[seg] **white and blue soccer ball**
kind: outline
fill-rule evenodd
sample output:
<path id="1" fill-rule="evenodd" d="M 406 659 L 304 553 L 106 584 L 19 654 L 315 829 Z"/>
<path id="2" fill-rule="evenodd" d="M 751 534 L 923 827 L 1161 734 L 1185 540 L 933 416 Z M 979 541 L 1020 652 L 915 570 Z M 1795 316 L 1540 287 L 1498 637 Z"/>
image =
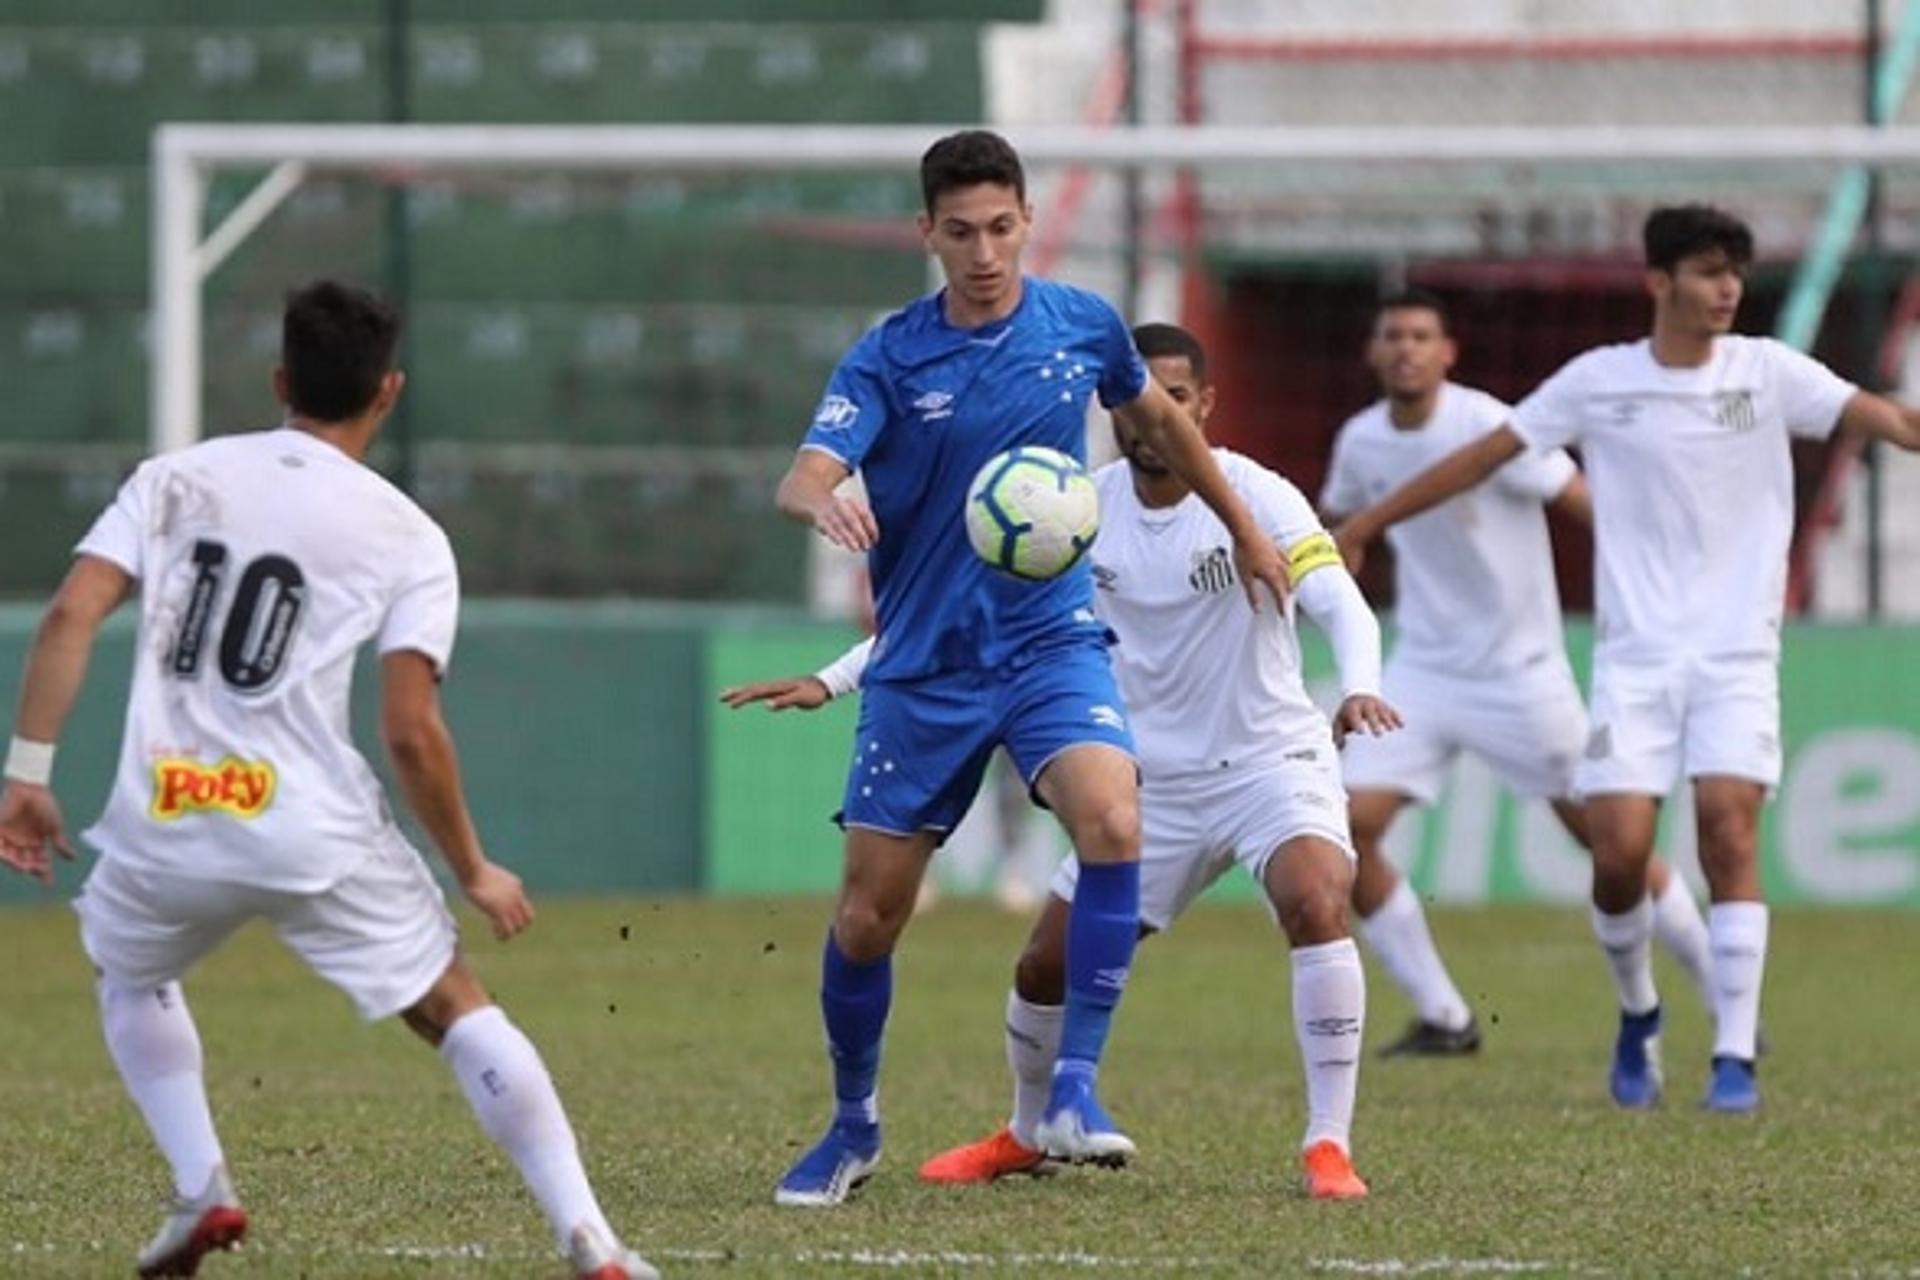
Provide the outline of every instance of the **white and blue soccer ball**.
<path id="1" fill-rule="evenodd" d="M 1100 524 L 1097 489 L 1081 464 L 1065 453 L 1039 446 L 1020 446 L 994 456 L 976 473 L 968 492 L 964 519 L 970 543 L 978 555 L 992 567 L 1022 579 L 1040 581 L 1057 577 L 1079 561 L 1093 543 Z"/>

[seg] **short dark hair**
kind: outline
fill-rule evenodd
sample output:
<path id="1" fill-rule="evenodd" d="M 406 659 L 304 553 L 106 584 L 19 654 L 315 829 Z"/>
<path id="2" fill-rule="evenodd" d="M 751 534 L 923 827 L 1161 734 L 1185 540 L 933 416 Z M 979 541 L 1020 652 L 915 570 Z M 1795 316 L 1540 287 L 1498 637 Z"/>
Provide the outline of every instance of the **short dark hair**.
<path id="1" fill-rule="evenodd" d="M 931 215 L 938 197 L 948 192 L 981 184 L 993 184 L 1010 187 L 1024 204 L 1026 196 L 1024 168 L 1018 154 L 1007 140 L 993 131 L 975 129 L 957 132 L 940 138 L 923 154 L 920 170 L 921 183 L 926 212 Z"/>
<path id="2" fill-rule="evenodd" d="M 285 302 L 281 359 L 286 375 L 289 408 L 297 415 L 323 422 L 339 422 L 357 417 L 371 405 L 386 374 L 392 369 L 401 329 L 399 313 L 388 303 L 367 291 L 331 280 L 320 280 L 289 293 Z"/>
<path id="3" fill-rule="evenodd" d="M 1376 305 L 1373 318 L 1375 326 L 1383 316 L 1390 312 L 1404 310 L 1424 310 L 1433 313 L 1438 320 L 1443 334 L 1451 335 L 1452 327 L 1450 312 L 1444 300 L 1437 294 L 1424 288 L 1412 286 L 1385 296 Z"/>
<path id="4" fill-rule="evenodd" d="M 1184 328 L 1165 322 L 1149 322 L 1136 326 L 1132 331 L 1133 340 L 1142 357 L 1149 360 L 1159 358 L 1186 358 L 1196 381 L 1204 386 L 1208 380 L 1207 359 L 1204 349 L 1198 339 Z"/>
<path id="5" fill-rule="evenodd" d="M 1754 247 L 1751 229 L 1738 217 L 1711 205 L 1694 203 L 1685 205 L 1656 207 L 1646 218 L 1643 228 L 1643 246 L 1646 267 L 1671 272 L 1687 257 L 1720 249 L 1738 267 L 1752 262 Z"/>

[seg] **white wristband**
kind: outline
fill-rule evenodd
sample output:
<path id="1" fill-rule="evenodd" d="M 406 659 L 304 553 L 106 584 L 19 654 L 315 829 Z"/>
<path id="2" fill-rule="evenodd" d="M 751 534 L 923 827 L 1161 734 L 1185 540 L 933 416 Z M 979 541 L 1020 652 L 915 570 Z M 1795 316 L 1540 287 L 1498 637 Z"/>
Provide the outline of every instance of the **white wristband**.
<path id="1" fill-rule="evenodd" d="M 4 775 L 6 779 L 44 787 L 50 785 L 56 748 L 54 744 L 37 742 L 13 736 L 4 767 Z"/>

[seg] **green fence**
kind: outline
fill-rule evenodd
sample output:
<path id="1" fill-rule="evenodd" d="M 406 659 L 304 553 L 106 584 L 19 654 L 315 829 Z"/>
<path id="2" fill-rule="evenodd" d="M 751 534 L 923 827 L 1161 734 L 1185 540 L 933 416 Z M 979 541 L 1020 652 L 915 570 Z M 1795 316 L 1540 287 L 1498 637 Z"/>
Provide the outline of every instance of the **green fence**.
<path id="1" fill-rule="evenodd" d="M 727 712 L 715 697 L 727 683 L 815 669 L 853 640 L 852 632 L 774 612 L 630 604 L 574 605 L 482 601 L 469 606 L 446 695 L 474 807 L 490 848 L 542 891 L 704 891 L 720 894 L 829 892 L 837 883 L 840 838 L 829 822 L 845 777 L 855 706 L 849 699 L 818 713 Z M 1782 679 L 1786 772 L 1764 836 L 1764 876 L 1775 900 L 1920 906 L 1920 682 L 1906 662 L 1920 635 L 1908 627 L 1801 627 L 1789 629 Z M 1516 803 L 1479 765 L 1458 768 L 1440 806 L 1404 817 L 1393 836 L 1397 856 L 1422 892 L 1457 901 L 1578 900 L 1586 891 L 1585 860 L 1542 806 Z M 103 638 L 91 681 L 63 744 L 58 788 L 78 827 L 101 807 L 116 749 L 132 634 L 124 618 Z M 10 708 L 34 614 L 0 608 L 0 698 Z M 1662 848 L 1683 868 L 1693 864 L 1689 809 L 1683 796 L 1669 807 Z M 366 670 L 356 690 L 356 732 L 370 744 L 376 682 Z M 17 879 L 0 879 L 0 901 L 31 901 L 40 891 Z M 1327 656 L 1309 635 L 1310 672 L 1318 682 L 1328 677 Z M 1584 670 L 1589 637 L 1575 629 L 1575 663 Z M 1236 874 L 1219 892 L 1245 895 L 1251 888 Z"/>

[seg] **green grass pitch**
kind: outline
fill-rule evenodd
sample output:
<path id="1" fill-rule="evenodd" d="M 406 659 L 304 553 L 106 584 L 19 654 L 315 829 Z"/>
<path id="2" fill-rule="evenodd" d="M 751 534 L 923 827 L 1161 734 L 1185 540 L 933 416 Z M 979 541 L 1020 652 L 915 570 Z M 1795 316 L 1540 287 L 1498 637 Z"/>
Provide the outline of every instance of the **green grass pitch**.
<path id="1" fill-rule="evenodd" d="M 1006 982 L 1025 924 L 974 904 L 948 904 L 913 926 L 902 950 L 882 1094 L 889 1147 L 875 1182 L 839 1212 L 777 1210 L 771 1186 L 827 1112 L 814 980 L 826 905 L 813 901 L 551 901 L 530 935 L 506 947 L 477 942 L 475 964 L 553 1067 L 611 1218 L 671 1275 L 1835 1275 L 1908 1276 L 1920 1269 L 1920 962 L 1910 914 L 1777 912 L 1769 965 L 1764 1114 L 1736 1120 L 1699 1113 L 1709 1041 L 1695 994 L 1666 968 L 1668 1104 L 1648 1116 L 1614 1112 L 1603 1088 L 1612 1021 L 1605 972 L 1576 909 L 1436 910 L 1435 931 L 1490 1036 L 1477 1061 L 1367 1062 L 1361 1077 L 1356 1153 L 1375 1195 L 1358 1205 L 1312 1205 L 1296 1193 L 1295 1149 L 1303 1113 L 1283 947 L 1257 909 L 1206 906 L 1145 947 L 1108 1056 L 1104 1097 L 1143 1149 L 1136 1167 L 961 1189 L 921 1187 L 913 1174 L 922 1157 L 997 1124 L 1008 1100 L 999 1027 Z M 246 1253 L 209 1260 L 207 1277 L 527 1276 L 565 1274 L 514 1174 L 480 1134 L 438 1058 L 395 1023 L 367 1027 L 260 930 L 248 930 L 195 975 L 187 987 L 206 1045 L 215 1112 L 255 1233 Z M 158 1220 L 165 1175 L 106 1061 L 69 912 L 0 910 L 0 1275 L 120 1275 Z M 1370 1043 L 1397 1033 L 1407 1008 L 1371 969 Z"/>

